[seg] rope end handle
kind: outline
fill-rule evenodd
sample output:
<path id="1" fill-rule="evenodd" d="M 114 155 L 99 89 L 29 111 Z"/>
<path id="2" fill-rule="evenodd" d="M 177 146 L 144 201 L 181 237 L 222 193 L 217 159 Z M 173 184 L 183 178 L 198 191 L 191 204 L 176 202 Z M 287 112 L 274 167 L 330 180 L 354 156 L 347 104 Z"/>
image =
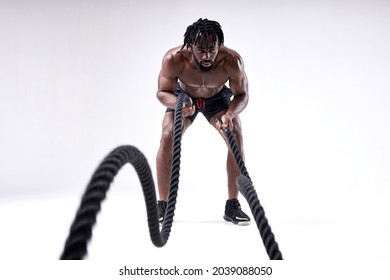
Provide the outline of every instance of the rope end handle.
<path id="1" fill-rule="evenodd" d="M 191 107 L 193 104 L 192 99 L 187 94 L 183 93 L 183 104 L 186 106 Z"/>

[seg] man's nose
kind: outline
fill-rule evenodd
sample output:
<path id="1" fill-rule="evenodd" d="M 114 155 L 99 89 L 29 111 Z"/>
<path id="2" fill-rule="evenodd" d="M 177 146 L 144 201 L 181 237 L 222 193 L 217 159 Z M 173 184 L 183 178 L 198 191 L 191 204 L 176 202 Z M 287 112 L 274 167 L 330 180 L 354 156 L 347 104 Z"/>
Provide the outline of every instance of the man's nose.
<path id="1" fill-rule="evenodd" d="M 204 52 L 203 55 L 203 59 L 207 59 L 207 61 L 210 57 L 210 52 Z"/>

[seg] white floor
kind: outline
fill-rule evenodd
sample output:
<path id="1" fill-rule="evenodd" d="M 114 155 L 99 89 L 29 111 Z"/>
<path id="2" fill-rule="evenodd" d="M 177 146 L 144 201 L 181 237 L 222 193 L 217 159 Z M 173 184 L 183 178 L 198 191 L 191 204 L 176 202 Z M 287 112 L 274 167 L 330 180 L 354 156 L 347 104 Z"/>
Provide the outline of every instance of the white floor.
<path id="1" fill-rule="evenodd" d="M 223 221 L 222 216 L 224 201 L 221 190 L 206 191 L 206 187 L 200 187 L 196 191 L 180 187 L 174 225 L 167 245 L 162 248 L 157 248 L 151 243 L 146 222 L 146 214 L 141 186 L 131 186 L 128 191 L 115 191 L 115 187 L 123 182 L 119 180 L 112 185 L 98 218 L 88 250 L 90 261 L 115 263 L 110 269 L 117 271 L 122 266 L 133 267 L 163 266 L 202 267 L 222 266 L 277 265 L 269 261 L 255 223 L 245 227 L 235 226 Z M 283 203 L 289 205 L 286 198 L 282 198 L 275 193 L 274 201 L 260 196 L 266 214 L 284 258 L 288 263 L 341 264 L 346 268 L 362 262 L 377 265 L 390 260 L 390 221 L 386 218 L 388 207 L 386 196 L 376 197 L 355 197 L 345 205 L 329 204 L 329 209 L 305 209 L 297 204 L 295 208 L 284 208 Z M 46 197 L 27 197 L 0 202 L 0 218 L 2 225 L 0 244 L 2 263 L 27 263 L 31 265 L 31 261 L 45 264 L 59 258 L 67 234 L 80 200 L 81 194 L 60 194 Z M 241 197 L 241 203 L 245 211 L 250 214 L 246 201 Z"/>

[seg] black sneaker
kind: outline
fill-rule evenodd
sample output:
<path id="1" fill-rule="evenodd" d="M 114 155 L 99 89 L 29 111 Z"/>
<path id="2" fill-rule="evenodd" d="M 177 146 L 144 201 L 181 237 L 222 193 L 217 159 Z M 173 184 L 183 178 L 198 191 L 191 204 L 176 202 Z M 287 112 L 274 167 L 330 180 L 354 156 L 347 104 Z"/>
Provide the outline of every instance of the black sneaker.
<path id="1" fill-rule="evenodd" d="M 163 222 L 164 218 L 167 205 L 167 202 L 165 201 L 157 201 L 157 209 L 159 221 L 161 223 Z"/>
<path id="2" fill-rule="evenodd" d="M 249 225 L 250 223 L 250 219 L 241 209 L 240 202 L 236 199 L 226 200 L 225 213 L 223 217 L 223 218 L 227 221 L 237 225 Z"/>

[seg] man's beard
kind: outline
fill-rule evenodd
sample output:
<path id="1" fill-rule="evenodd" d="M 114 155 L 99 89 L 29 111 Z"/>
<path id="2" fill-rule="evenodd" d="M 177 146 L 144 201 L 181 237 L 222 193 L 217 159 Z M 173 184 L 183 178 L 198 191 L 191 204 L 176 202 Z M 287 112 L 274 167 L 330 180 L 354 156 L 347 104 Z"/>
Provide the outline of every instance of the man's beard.
<path id="1" fill-rule="evenodd" d="M 195 58 L 195 56 L 193 56 L 195 63 L 199 69 L 200 70 L 203 72 L 208 72 L 212 69 L 213 63 L 210 64 L 210 66 L 206 67 L 205 67 L 202 65 L 201 65 L 200 61 Z"/>

